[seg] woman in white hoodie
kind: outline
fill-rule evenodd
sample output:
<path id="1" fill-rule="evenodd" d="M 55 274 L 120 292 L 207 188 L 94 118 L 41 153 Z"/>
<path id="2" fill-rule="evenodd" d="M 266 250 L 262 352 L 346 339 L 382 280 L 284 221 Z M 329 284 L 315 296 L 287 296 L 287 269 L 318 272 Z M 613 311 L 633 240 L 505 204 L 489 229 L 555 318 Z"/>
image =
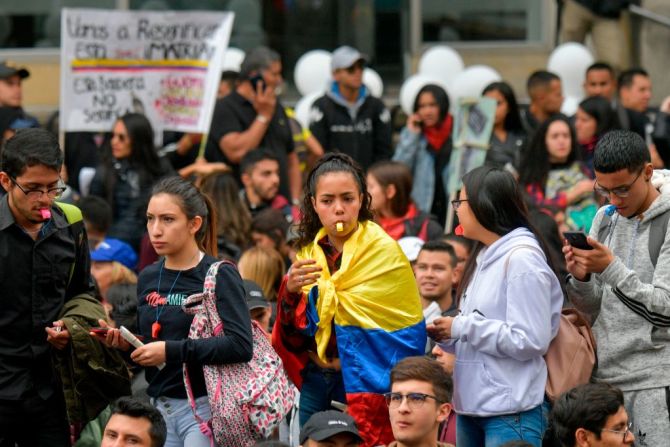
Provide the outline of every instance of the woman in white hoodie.
<path id="1" fill-rule="evenodd" d="M 558 329 L 563 297 L 560 285 L 548 258 L 541 238 L 530 223 L 521 192 L 511 174 L 497 168 L 480 167 L 463 176 L 463 186 L 458 200 L 452 201 L 465 236 L 477 242 L 465 270 L 458 292 L 460 315 L 441 318 L 428 327 L 430 335 L 439 342 L 443 350 L 456 353 L 456 362 L 454 372 L 454 406 L 457 413 L 457 443 L 458 447 L 481 446 L 497 446 L 511 440 L 523 440 L 540 447 L 547 420 L 544 398 L 547 370 L 543 356 Z"/>

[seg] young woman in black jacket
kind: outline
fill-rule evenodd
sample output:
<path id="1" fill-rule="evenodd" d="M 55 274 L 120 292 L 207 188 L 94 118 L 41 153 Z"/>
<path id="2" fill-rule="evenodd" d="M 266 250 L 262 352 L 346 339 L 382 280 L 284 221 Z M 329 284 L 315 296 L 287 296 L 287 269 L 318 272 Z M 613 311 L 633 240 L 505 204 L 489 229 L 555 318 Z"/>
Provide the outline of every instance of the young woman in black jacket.
<path id="1" fill-rule="evenodd" d="M 144 231 L 144 213 L 151 188 L 160 178 L 174 173 L 168 161 L 159 157 L 154 145 L 154 133 L 150 122 L 143 114 L 127 113 L 119 118 L 114 125 L 110 148 L 102 154 L 102 161 L 98 166 L 90 187 L 90 194 L 104 198 L 112 206 L 113 218 L 108 236 L 126 241 L 137 251 Z"/>
<path id="2" fill-rule="evenodd" d="M 216 276 L 216 305 L 225 329 L 225 336 L 206 339 L 187 339 L 193 317 L 182 310 L 182 305 L 189 295 L 202 292 L 205 278 L 210 265 L 216 261 L 216 222 L 211 202 L 190 183 L 174 176 L 161 181 L 154 187 L 147 211 L 147 227 L 152 245 L 162 259 L 142 271 L 138 280 L 138 331 L 143 336 L 145 345 L 133 351 L 130 357 L 134 362 L 146 368 L 146 377 L 149 384 L 147 392 L 152 402 L 164 416 L 168 429 L 167 446 L 210 447 L 210 439 L 202 433 L 187 399 L 182 369 L 183 362 L 188 365 L 190 381 L 197 406 L 196 411 L 203 420 L 211 418 L 202 368 L 202 364 L 224 364 L 250 361 L 252 354 L 251 324 L 242 281 L 236 268 L 228 264 L 221 265 Z M 103 342 L 124 350 L 130 349 L 129 344 L 120 337 L 118 329 L 110 329 Z M 156 368 L 165 362 L 164 368 Z"/>

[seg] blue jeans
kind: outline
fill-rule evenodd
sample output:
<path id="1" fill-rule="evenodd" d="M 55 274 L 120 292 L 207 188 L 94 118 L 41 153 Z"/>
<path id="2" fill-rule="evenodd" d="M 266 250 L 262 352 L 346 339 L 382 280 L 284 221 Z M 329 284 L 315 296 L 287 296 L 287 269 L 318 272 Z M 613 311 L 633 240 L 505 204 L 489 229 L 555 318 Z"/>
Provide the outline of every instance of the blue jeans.
<path id="1" fill-rule="evenodd" d="M 328 369 L 323 369 L 309 361 L 302 372 L 303 382 L 300 392 L 299 413 L 300 426 L 302 427 L 314 413 L 332 409 L 331 402 L 333 400 L 346 404 L 346 396 L 341 371 L 337 371 Z"/>
<path id="2" fill-rule="evenodd" d="M 478 417 L 461 415 L 457 415 L 457 447 L 496 447 L 513 440 L 524 440 L 537 447 L 542 447 L 542 438 L 547 427 L 548 413 L 548 404 L 544 403 L 532 409 L 523 412 L 507 415 L 487 417 Z"/>
<path id="3" fill-rule="evenodd" d="M 210 439 L 201 432 L 187 399 L 180 399 L 164 397 L 151 398 L 151 402 L 159 411 L 165 420 L 167 427 L 167 439 L 164 447 L 210 447 Z M 206 421 L 211 418 L 211 414 L 207 395 L 202 397 L 196 398 L 196 411 L 201 418 Z"/>

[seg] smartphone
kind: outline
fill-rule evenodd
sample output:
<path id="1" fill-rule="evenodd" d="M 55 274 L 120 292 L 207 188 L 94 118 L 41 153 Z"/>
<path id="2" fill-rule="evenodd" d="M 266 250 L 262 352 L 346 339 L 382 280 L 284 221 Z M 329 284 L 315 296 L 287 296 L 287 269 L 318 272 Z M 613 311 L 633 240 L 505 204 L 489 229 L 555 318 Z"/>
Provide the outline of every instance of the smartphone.
<path id="1" fill-rule="evenodd" d="M 94 327 L 89 330 L 90 333 L 96 334 L 94 335 L 106 336 L 110 328 L 106 327 Z M 133 334 L 138 340 L 142 341 L 144 338 L 143 336 L 135 334 Z"/>
<path id="2" fill-rule="evenodd" d="M 414 120 L 414 125 L 418 127 L 423 127 L 423 121 L 419 120 Z"/>
<path id="3" fill-rule="evenodd" d="M 257 74 L 257 75 L 250 77 L 249 80 L 252 85 L 254 89 L 254 91 L 258 91 L 259 85 L 260 84 L 261 91 L 265 91 L 266 85 L 266 84 L 262 76 L 263 75 Z"/>
<path id="4" fill-rule="evenodd" d="M 576 248 L 584 250 L 591 250 L 594 248 L 588 244 L 587 240 L 587 236 L 582 232 L 564 232 L 563 235 L 570 245 Z"/>

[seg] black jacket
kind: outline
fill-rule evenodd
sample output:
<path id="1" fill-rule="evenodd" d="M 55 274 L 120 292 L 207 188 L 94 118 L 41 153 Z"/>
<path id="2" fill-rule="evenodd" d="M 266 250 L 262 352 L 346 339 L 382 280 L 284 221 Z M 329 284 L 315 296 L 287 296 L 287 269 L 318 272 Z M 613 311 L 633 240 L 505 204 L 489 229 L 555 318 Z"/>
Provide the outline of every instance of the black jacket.
<path id="1" fill-rule="evenodd" d="M 74 296 L 84 293 L 93 294 L 94 289 L 90 274 L 90 261 L 88 243 L 83 225 L 70 225 L 60 208 L 52 206 L 52 219 L 46 222 L 36 242 L 16 224 L 6 194 L 0 201 L 0 399 L 19 400 L 29 392 L 35 392 L 44 399 L 52 395 L 55 389 L 55 376 L 50 356 L 51 350 L 47 340 L 46 327 L 57 321 L 65 303 Z"/>
<path id="2" fill-rule="evenodd" d="M 127 159 L 121 160 L 113 160 L 112 163 L 103 162 L 99 164 L 90 186 L 90 194 L 106 199 L 112 208 L 113 216 L 112 224 L 107 234 L 110 237 L 117 238 L 127 242 L 138 252 L 140 241 L 145 231 L 145 214 L 153 185 L 163 176 L 175 175 L 167 159 L 160 158 L 160 173 L 152 178 L 147 173 L 143 177 L 139 170 L 132 166 Z"/>
<path id="3" fill-rule="evenodd" d="M 145 343 L 158 340 L 166 342 L 166 365 L 161 371 L 153 367 L 146 368 L 146 377 L 149 384 L 147 394 L 152 397 L 164 396 L 186 400 L 182 365 L 187 363 L 193 393 L 196 398 L 207 394 L 202 368 L 202 364 L 229 364 L 249 361 L 252 356 L 252 338 L 250 317 L 242 281 L 236 268 L 228 264 L 221 265 L 218 271 L 216 284 L 217 306 L 224 328 L 225 337 L 193 340 L 188 338 L 193 316 L 182 311 L 182 305 L 188 296 L 202 292 L 207 270 L 217 260 L 207 254 L 196 267 L 182 271 L 167 269 L 162 261 L 146 267 L 140 274 L 138 280 L 138 331 L 145 339 Z M 152 324 L 157 321 L 162 326 L 157 339 L 152 339 Z"/>
<path id="4" fill-rule="evenodd" d="M 377 161 L 390 159 L 392 155 L 390 113 L 381 101 L 367 93 L 367 89 L 363 88 L 359 100 L 354 104 L 348 104 L 339 94 L 336 84 L 334 82 L 332 89 L 314 102 L 310 116 L 312 122 L 310 130 L 326 151 L 336 151 L 348 154 L 362 166 L 364 170 Z"/>

